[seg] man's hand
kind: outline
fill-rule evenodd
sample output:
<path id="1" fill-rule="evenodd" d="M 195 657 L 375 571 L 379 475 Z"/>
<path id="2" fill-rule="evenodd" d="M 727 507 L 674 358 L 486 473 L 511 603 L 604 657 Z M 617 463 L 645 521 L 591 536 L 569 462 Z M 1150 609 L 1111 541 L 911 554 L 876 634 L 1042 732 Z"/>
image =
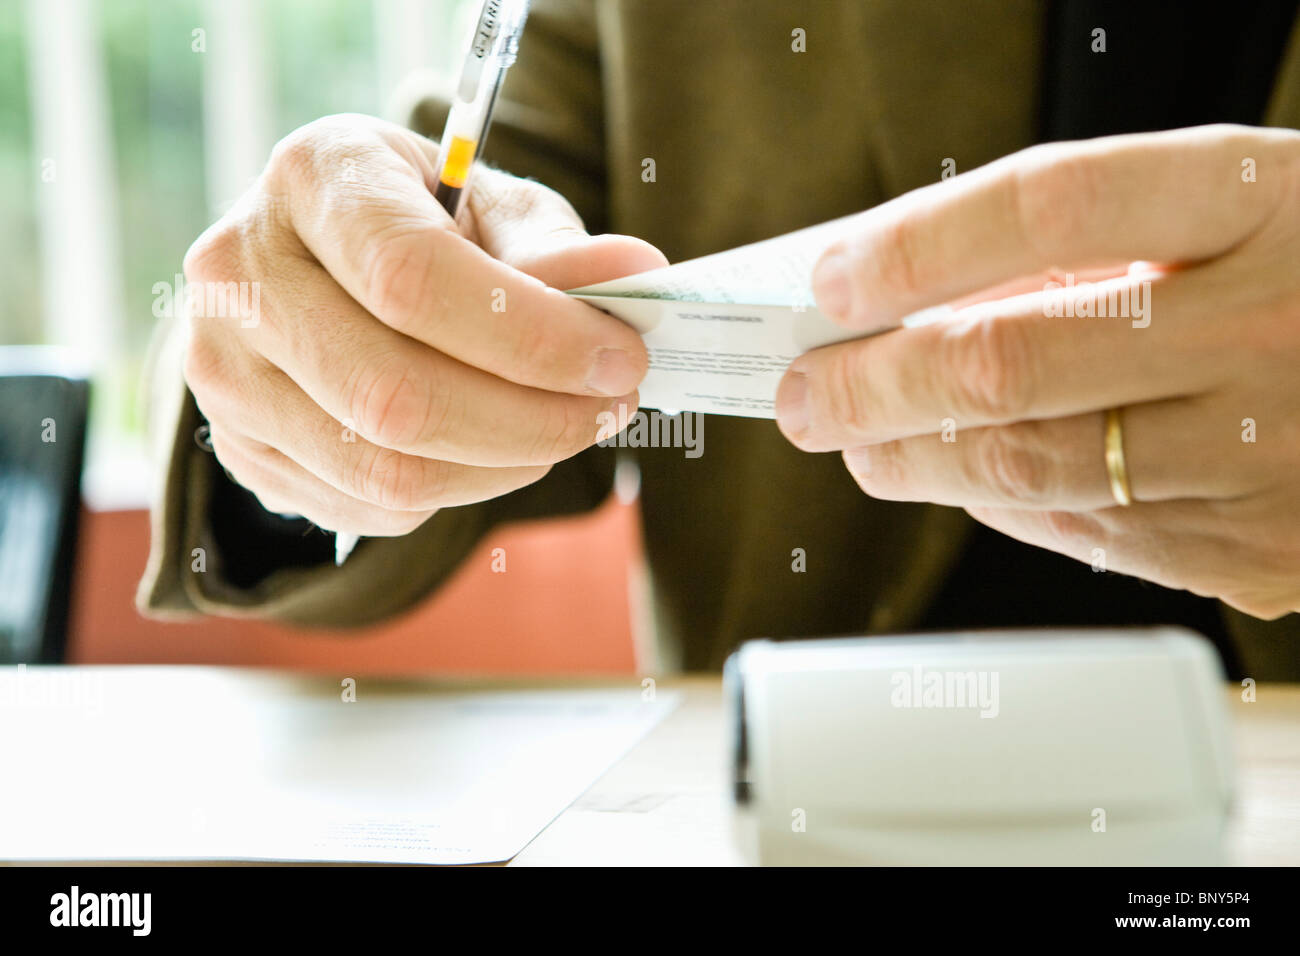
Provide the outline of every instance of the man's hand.
<path id="1" fill-rule="evenodd" d="M 659 267 L 666 261 L 655 248 L 627 236 L 590 237 L 565 199 L 537 184 L 481 168 L 456 224 L 430 194 L 438 146 L 411 132 L 366 116 L 324 118 L 294 132 L 277 146 L 262 177 L 231 211 L 198 239 L 185 258 L 189 284 L 258 283 L 258 316 L 209 315 L 194 306 L 184 375 L 211 428 L 213 449 L 223 466 L 270 511 L 301 514 L 324 528 L 368 535 L 397 535 L 411 531 L 438 509 L 496 497 L 540 479 L 552 465 L 595 442 L 606 411 L 622 422 L 637 405 L 635 390 L 646 371 L 647 355 L 638 334 L 622 323 L 557 291 Z"/>
<path id="2" fill-rule="evenodd" d="M 1264 619 L 1300 609 L 1300 133 L 1219 126 L 1036 147 L 862 213 L 849 237 L 826 251 L 813 276 L 819 306 L 838 321 L 865 331 L 890 328 L 921 308 L 951 303 L 951 317 L 808 353 L 792 363 L 777 395 L 778 422 L 791 441 L 806 451 L 844 450 L 844 462 L 865 492 L 880 498 L 955 504 L 996 530 L 1099 566 L 1223 600 Z M 1103 457 L 1105 412 L 1119 407 L 1133 506 L 1116 507 Z"/>

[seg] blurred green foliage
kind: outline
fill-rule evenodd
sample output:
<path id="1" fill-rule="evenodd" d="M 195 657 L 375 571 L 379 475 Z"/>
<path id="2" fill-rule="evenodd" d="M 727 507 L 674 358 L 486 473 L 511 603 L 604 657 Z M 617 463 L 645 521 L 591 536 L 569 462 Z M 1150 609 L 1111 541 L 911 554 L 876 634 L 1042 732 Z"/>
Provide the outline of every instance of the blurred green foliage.
<path id="1" fill-rule="evenodd" d="M 192 30 L 203 25 L 202 0 L 108 0 L 91 4 L 104 55 L 118 201 L 125 337 L 122 362 L 95 382 L 98 396 L 94 427 L 137 433 L 143 419 L 135 400 L 144 352 L 156 320 L 152 312 L 155 282 L 172 283 L 188 246 L 208 223 L 203 113 L 203 54 L 192 51 Z M 274 139 L 319 116 L 345 111 L 380 112 L 374 12 L 371 0 L 270 0 L 254 5 L 260 20 Z M 41 263 L 35 191 L 40 183 L 40 158 L 34 155 L 24 5 L 18 0 L 1 0 L 0 5 L 0 183 L 0 223 L 0 345 L 42 343 Z M 453 11 L 470 0 L 428 0 L 438 22 L 449 22 Z M 447 48 L 446 37 L 429 38 L 441 54 Z"/>
<path id="2" fill-rule="evenodd" d="M 33 153 L 25 40 L 25 17 L 22 3 L 0 1 L 0 185 L 0 270 L 0 344 L 26 344 L 40 342 L 40 272 L 37 246 L 35 188 L 40 181 L 39 162 Z"/>

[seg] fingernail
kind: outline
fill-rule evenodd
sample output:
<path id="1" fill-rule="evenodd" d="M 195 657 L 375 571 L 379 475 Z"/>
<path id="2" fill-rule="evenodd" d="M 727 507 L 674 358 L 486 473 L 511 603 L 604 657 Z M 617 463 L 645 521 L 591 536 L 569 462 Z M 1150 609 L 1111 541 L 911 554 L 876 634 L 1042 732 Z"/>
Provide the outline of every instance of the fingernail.
<path id="1" fill-rule="evenodd" d="M 808 405 L 808 386 L 806 374 L 798 372 L 791 372 L 786 375 L 778 389 L 775 405 L 776 416 L 783 429 L 788 435 L 797 436 L 803 433 L 809 425 L 810 411 Z"/>
<path id="2" fill-rule="evenodd" d="M 609 396 L 619 396 L 624 395 L 635 389 L 639 383 L 642 374 L 640 366 L 629 352 L 615 348 L 603 348 L 598 351 L 586 381 L 586 387 L 596 393 Z"/>
<path id="3" fill-rule="evenodd" d="M 851 291 L 849 277 L 849 263 L 847 258 L 842 252 L 834 251 L 823 257 L 815 268 L 812 280 L 813 290 L 818 307 L 826 315 L 837 318 L 847 317 L 851 307 Z"/>

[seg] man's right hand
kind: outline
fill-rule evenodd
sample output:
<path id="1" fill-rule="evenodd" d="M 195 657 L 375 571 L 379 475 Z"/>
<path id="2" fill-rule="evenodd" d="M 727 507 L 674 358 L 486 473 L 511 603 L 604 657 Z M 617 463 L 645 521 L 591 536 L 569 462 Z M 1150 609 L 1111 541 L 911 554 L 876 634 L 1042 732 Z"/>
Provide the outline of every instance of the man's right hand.
<path id="1" fill-rule="evenodd" d="M 369 117 L 338 115 L 302 127 L 277 145 L 262 176 L 232 210 L 197 239 L 184 260 L 189 284 L 258 282 L 256 316 L 204 314 L 205 296 L 189 293 L 191 330 L 183 373 L 208 423 L 218 461 L 271 512 L 300 514 L 323 528 L 371 536 L 404 535 L 439 509 L 492 498 L 539 480 L 553 465 L 592 444 L 612 411 L 620 428 L 637 405 L 636 388 L 648 367 L 644 345 L 631 327 L 558 291 L 663 266 L 664 256 L 645 242 L 624 236 L 588 236 L 568 201 L 537 183 L 480 168 L 455 224 L 431 194 L 438 146 L 410 131 Z"/>

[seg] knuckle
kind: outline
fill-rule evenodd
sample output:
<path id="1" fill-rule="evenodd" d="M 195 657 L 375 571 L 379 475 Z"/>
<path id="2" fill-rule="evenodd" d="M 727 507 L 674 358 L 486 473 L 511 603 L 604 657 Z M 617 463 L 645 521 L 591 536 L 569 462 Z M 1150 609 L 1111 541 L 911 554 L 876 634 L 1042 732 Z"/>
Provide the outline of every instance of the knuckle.
<path id="1" fill-rule="evenodd" d="M 926 265 L 933 260 L 921 250 L 918 219 L 904 213 L 883 228 L 872 254 L 866 258 L 875 272 L 877 290 L 886 296 L 901 301 L 909 301 L 923 296 L 933 284 L 935 278 Z"/>
<path id="2" fill-rule="evenodd" d="M 814 401 L 824 409 L 825 416 L 852 435 L 864 437 L 868 435 L 871 424 L 879 419 L 870 397 L 871 393 L 865 384 L 867 378 L 862 374 L 859 352 L 852 348 L 841 348 L 835 350 L 826 367 L 826 375 L 816 378 L 823 384 L 813 388 Z M 815 409 L 813 416 L 814 425 L 820 416 Z"/>
<path id="3" fill-rule="evenodd" d="M 934 386 L 944 390 L 950 395 L 958 421 L 964 416 L 979 422 L 999 422 L 1012 420 L 1023 414 L 1031 404 L 1035 388 L 1032 362 L 1033 350 L 1026 327 L 1015 321 L 983 320 L 954 330 L 940 339 L 940 359 L 936 366 L 939 376 Z"/>
<path id="4" fill-rule="evenodd" d="M 376 119 L 358 114 L 336 114 L 321 117 L 295 129 L 278 141 L 272 149 L 266 168 L 266 176 L 274 186 L 293 188 L 296 184 L 309 185 L 313 190 L 327 189 L 338 180 L 338 171 L 347 167 L 349 160 L 383 148 L 381 139 L 376 136 Z"/>
<path id="5" fill-rule="evenodd" d="M 410 223 L 395 222 L 387 227 L 376 230 L 366 241 L 362 254 L 364 286 L 370 299 L 369 306 L 389 325 L 399 331 L 409 331 L 410 318 L 419 314 L 427 332 L 427 321 L 445 318 L 448 311 L 446 303 L 447 276 L 442 276 L 438 256 L 431 253 L 444 232 L 440 229 L 431 230 L 414 226 Z"/>
<path id="6" fill-rule="evenodd" d="M 405 364 L 390 358 L 362 362 L 353 374 L 348 407 L 358 432 L 370 441 L 387 448 L 411 446 L 438 430 L 439 423 L 435 421 L 433 396 L 436 391 L 427 380 L 416 378 Z"/>
<path id="7" fill-rule="evenodd" d="M 558 339 L 551 324 L 544 321 L 524 321 L 512 322 L 508 328 L 515 341 L 510 347 L 510 369 L 515 370 L 511 376 L 542 388 L 552 384 L 561 385 L 567 384 L 558 373 L 570 363 L 563 342 Z"/>
<path id="8" fill-rule="evenodd" d="M 1060 546 L 1060 550 L 1067 552 L 1075 546 L 1083 544 L 1091 545 L 1099 543 L 1099 528 L 1094 520 L 1082 514 L 1065 511 L 1054 510 L 1041 513 L 1044 528 L 1054 542 Z"/>
<path id="9" fill-rule="evenodd" d="M 221 351 L 203 335 L 191 334 L 184 351 L 182 374 L 192 393 L 197 395 L 210 393 L 220 389 L 226 384 L 225 364 Z"/>
<path id="10" fill-rule="evenodd" d="M 1040 454 L 1017 439 L 1011 428 L 989 428 L 978 430 L 975 437 L 975 454 L 972 460 L 973 473 L 966 476 L 973 486 L 989 488 L 1002 500 L 1023 504 L 1038 504 L 1050 498 L 1050 470 L 1046 461 Z"/>
<path id="11" fill-rule="evenodd" d="M 212 281 L 225 281 L 238 275 L 242 266 L 242 230 L 234 217 L 228 215 L 210 226 L 191 244 L 184 257 L 182 269 L 187 281 L 198 283 Z"/>
<path id="12" fill-rule="evenodd" d="M 416 459 L 416 476 L 413 480 L 407 503 L 403 510 L 412 511 L 434 504 L 445 503 L 453 489 L 453 473 L 457 466 L 440 460 Z"/>
<path id="13" fill-rule="evenodd" d="M 1101 166 L 1092 152 L 1068 151 L 1057 145 L 1044 145 L 1025 151 L 1026 162 L 1018 166 L 1011 181 L 1014 200 L 1014 216 L 1027 248 L 1036 251 L 1044 261 L 1054 262 L 1059 259 L 1082 238 L 1096 234 L 1096 226 L 1104 217 L 1106 194 L 1101 178 Z"/>
<path id="14" fill-rule="evenodd" d="M 359 458 L 352 481 L 352 485 L 361 498 L 388 510 L 407 511 L 418 507 L 420 495 L 418 476 L 414 474 L 407 456 L 389 449 L 370 445 Z"/>
<path id="15" fill-rule="evenodd" d="M 572 456 L 595 441 L 601 423 L 588 401 L 561 398 L 552 405 L 553 410 L 543 416 L 541 424 L 527 452 L 527 462 L 552 464 Z"/>
<path id="16" fill-rule="evenodd" d="M 325 149 L 333 123 L 331 118 L 322 118 L 295 129 L 276 143 L 272 150 L 268 164 L 268 170 L 272 175 L 284 177 L 291 181 L 313 175 L 320 162 L 321 154 Z"/>
<path id="17" fill-rule="evenodd" d="M 869 446 L 865 453 L 867 460 L 867 468 L 854 476 L 864 492 L 880 498 L 892 498 L 900 494 L 910 484 L 908 464 L 903 449 L 903 443 L 895 441 Z"/>

